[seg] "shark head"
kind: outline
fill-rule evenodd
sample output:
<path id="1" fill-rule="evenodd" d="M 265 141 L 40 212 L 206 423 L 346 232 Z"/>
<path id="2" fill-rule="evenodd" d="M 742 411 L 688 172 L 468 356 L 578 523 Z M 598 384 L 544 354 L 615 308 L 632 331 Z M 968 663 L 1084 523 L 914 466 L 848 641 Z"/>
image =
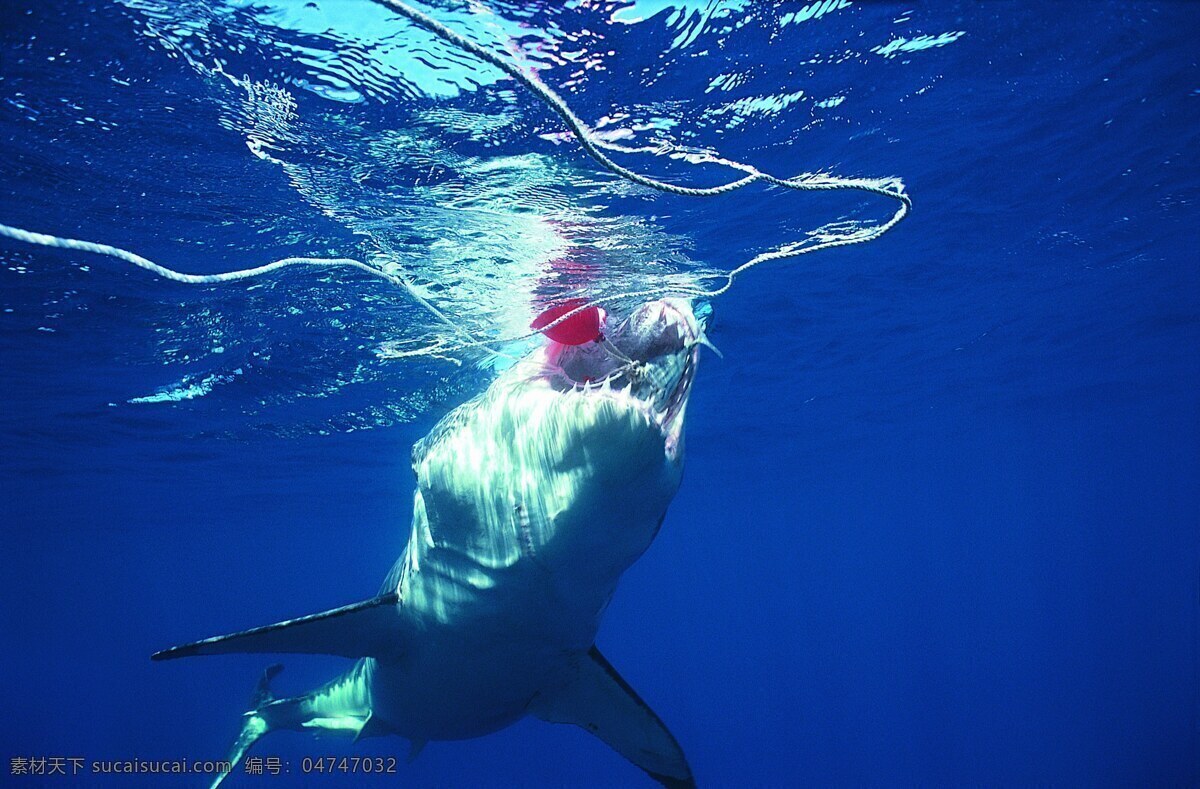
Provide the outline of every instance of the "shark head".
<path id="1" fill-rule="evenodd" d="M 699 345 L 704 343 L 703 325 L 697 318 L 689 302 L 681 299 L 664 299 L 645 303 L 614 327 L 608 329 L 601 341 L 575 346 L 566 346 L 552 343 L 545 349 L 543 374 L 552 388 L 568 396 L 608 398 L 616 408 L 639 413 L 660 431 L 669 457 L 675 461 L 681 453 L 684 416 L 695 372 Z"/>

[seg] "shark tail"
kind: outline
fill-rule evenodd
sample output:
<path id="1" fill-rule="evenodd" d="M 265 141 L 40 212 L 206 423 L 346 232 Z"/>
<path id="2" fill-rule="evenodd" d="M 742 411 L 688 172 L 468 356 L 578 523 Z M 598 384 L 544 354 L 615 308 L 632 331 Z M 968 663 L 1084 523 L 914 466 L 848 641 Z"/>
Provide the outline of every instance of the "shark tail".
<path id="1" fill-rule="evenodd" d="M 264 709 L 276 700 L 270 689 L 270 683 L 283 669 L 282 664 L 274 664 L 265 669 L 257 683 L 249 701 L 249 709 L 245 714 L 245 719 L 241 730 L 231 747 L 226 760 L 231 771 L 237 769 L 247 753 L 257 740 L 273 728 L 269 723 Z M 210 789 L 216 789 L 228 776 L 230 772 L 219 772 L 214 779 Z"/>

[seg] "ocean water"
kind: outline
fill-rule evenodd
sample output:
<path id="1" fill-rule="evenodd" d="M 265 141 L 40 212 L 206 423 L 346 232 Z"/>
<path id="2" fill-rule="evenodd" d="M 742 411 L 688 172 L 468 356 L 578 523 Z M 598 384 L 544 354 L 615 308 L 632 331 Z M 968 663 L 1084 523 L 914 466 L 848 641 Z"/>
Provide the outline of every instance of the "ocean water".
<path id="1" fill-rule="evenodd" d="M 1200 67 L 1200 5 L 1187 2 L 494 2 L 427 5 L 436 18 L 533 70 L 602 136 L 628 145 L 712 151 L 784 177 L 806 172 L 902 179 L 915 211 L 880 240 L 754 268 L 715 302 L 710 337 L 725 356 L 704 355 L 689 409 L 685 480 L 654 546 L 623 578 L 596 643 L 674 732 L 702 786 L 1176 786 L 1200 784 Z M 409 449 L 450 408 L 483 390 L 496 372 L 487 354 L 394 358 L 449 331 L 403 290 L 354 270 L 297 268 L 221 287 L 170 283 L 114 259 L 0 241 L 0 490 L 5 711 L 0 728 L 6 758 L 222 759 L 267 655 L 150 663 L 150 653 L 171 645 L 325 609 L 371 596 L 407 539 L 413 488 Z M 714 199 L 667 196 L 620 181 L 586 156 L 557 117 L 513 81 L 363 0 L 42 2 L 0 2 L 0 223 L 121 246 L 176 269 L 209 274 L 296 255 L 359 257 L 404 273 L 459 329 L 492 339 L 521 332 L 542 301 L 577 292 L 595 296 L 723 271 L 833 223 L 876 223 L 894 210 L 882 197 L 750 187 Z M 293 765 L 284 776 L 238 776 L 241 785 L 572 786 L 649 785 L 642 773 L 580 730 L 528 720 L 479 740 L 433 744 L 395 776 L 300 775 L 304 756 L 405 754 L 399 738 L 351 744 L 280 731 L 255 750 Z M 711 186 L 730 173 L 649 153 L 619 156 L 623 166 L 680 183 Z M 276 689 L 299 693 L 343 670 L 342 659 L 287 655 Z M 196 776 L 25 778 L 0 772 L 10 784 L 199 785 Z"/>

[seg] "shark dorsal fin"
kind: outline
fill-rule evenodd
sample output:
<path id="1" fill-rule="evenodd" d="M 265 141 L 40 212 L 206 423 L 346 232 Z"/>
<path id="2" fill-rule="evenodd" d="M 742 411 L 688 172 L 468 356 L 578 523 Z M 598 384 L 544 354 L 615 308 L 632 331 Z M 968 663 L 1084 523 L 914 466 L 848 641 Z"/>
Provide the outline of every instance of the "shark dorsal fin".
<path id="1" fill-rule="evenodd" d="M 290 653 L 339 655 L 349 657 L 390 657 L 400 653 L 400 622 L 397 607 L 400 598 L 394 591 L 371 599 L 323 612 L 170 648 L 151 655 L 153 660 L 165 660 L 191 656 L 234 653 Z"/>
<path id="2" fill-rule="evenodd" d="M 681 747 L 661 720 L 607 661 L 594 645 L 579 661 L 577 674 L 565 687 L 538 700 L 531 712 L 548 722 L 576 724 L 590 732 L 663 785 L 675 789 L 696 786 Z"/>

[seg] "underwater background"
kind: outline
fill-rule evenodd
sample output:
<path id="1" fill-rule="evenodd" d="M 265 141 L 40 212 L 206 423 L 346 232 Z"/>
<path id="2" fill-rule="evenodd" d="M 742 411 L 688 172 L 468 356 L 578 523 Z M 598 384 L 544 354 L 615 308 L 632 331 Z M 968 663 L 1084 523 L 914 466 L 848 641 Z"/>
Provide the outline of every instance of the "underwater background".
<path id="1" fill-rule="evenodd" d="M 701 786 L 962 785 L 1175 786 L 1200 784 L 1200 229 L 1200 4 L 1188 2 L 498 2 L 425 5 L 438 19 L 532 68 L 601 134 L 628 144 L 710 150 L 784 177 L 806 172 L 903 179 L 914 214 L 878 241 L 755 268 L 715 303 L 710 335 L 725 359 L 705 353 L 690 401 L 685 482 L 653 547 L 623 578 L 596 643 L 678 737 Z M 293 270 L 225 286 L 167 283 L 115 260 L 0 241 L 0 505 L 5 758 L 222 759 L 268 656 L 230 656 L 151 664 L 151 652 L 371 597 L 406 541 L 411 510 L 410 448 L 448 409 L 481 391 L 495 373 L 486 354 L 395 358 L 446 330 L 402 290 L 353 270 Z M 573 291 L 596 295 L 728 269 L 831 223 L 878 223 L 893 209 L 878 197 L 751 187 L 720 197 L 689 200 L 635 187 L 596 167 L 548 109 L 510 80 L 364 0 L 0 1 L 0 223 L 121 246 L 185 272 L 219 272 L 300 254 L 364 257 L 403 272 L 463 330 L 493 338 L 521 332 L 543 300 Z M 292 765 L 285 776 L 237 776 L 240 785 L 601 786 L 648 783 L 634 767 L 581 730 L 529 720 L 481 740 L 432 744 L 394 777 L 300 775 L 303 756 L 406 754 L 397 737 L 351 744 L 279 731 L 254 750 Z M 727 181 L 729 172 L 648 153 L 619 159 L 632 169 L 691 185 Z M 306 691 L 344 669 L 344 659 L 285 655 L 279 693 Z M 5 783 L 103 782 L 101 777 L 23 779 L 0 764 Z M 108 777 L 111 785 L 162 785 L 162 776 Z"/>

